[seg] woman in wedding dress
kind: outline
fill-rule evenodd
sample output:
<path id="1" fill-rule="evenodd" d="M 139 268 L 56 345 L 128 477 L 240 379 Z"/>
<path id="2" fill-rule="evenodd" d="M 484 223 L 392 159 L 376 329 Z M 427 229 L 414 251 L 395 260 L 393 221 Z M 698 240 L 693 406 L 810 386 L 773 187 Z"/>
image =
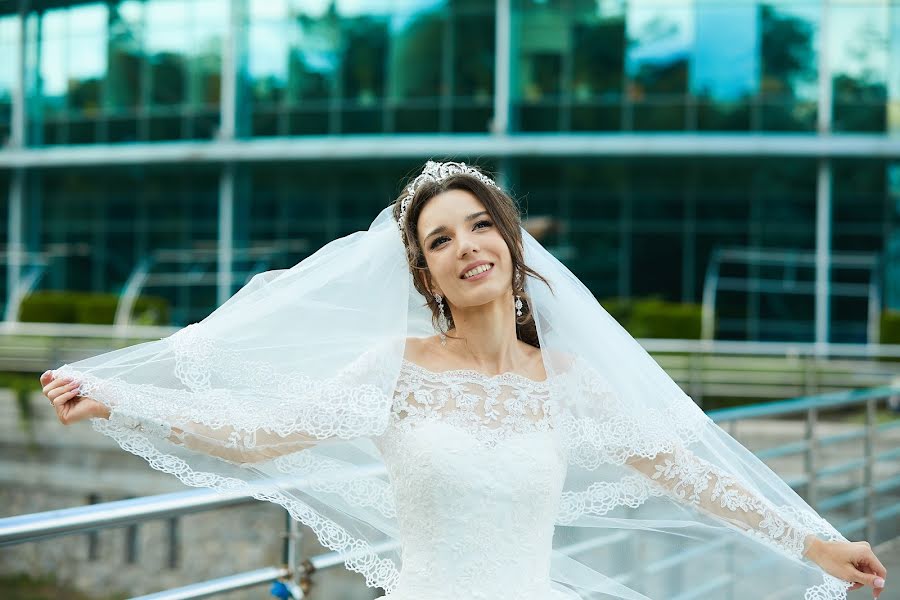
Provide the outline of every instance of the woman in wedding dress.
<path id="1" fill-rule="evenodd" d="M 463 163 L 429 163 L 367 230 L 336 240 L 290 269 L 259 274 L 207 318 L 165 337 L 44 372 L 40 383 L 64 425 L 90 418 L 93 428 L 188 485 L 231 491 L 237 489 L 282 506 L 314 531 L 324 546 L 344 553 L 345 564 L 394 600 L 625 598 L 631 599 L 708 598 L 837 600 L 858 587 L 871 586 L 875 599 L 883 591 L 887 572 L 865 541 L 849 542 L 756 457 L 711 421 L 594 299 L 582 283 L 523 229 L 515 202 L 488 175 Z"/>

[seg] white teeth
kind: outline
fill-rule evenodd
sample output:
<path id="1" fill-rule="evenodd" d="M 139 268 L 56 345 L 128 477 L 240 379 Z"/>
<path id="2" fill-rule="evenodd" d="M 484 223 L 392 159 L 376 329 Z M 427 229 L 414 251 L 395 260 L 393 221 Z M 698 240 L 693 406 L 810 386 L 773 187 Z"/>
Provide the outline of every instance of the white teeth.
<path id="1" fill-rule="evenodd" d="M 490 264 L 484 264 L 469 271 L 464 274 L 462 278 L 468 278 L 481 273 L 488 270 L 492 267 Z"/>

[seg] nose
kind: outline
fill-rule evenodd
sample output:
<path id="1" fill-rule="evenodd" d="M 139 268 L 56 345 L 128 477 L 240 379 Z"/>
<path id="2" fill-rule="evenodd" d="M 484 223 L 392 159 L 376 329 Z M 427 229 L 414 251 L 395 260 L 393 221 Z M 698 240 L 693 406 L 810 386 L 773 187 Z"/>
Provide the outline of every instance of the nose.
<path id="1" fill-rule="evenodd" d="M 460 238 L 459 249 L 459 257 L 464 257 L 470 252 L 478 252 L 478 246 L 476 241 L 473 236 L 469 235 L 464 235 Z"/>

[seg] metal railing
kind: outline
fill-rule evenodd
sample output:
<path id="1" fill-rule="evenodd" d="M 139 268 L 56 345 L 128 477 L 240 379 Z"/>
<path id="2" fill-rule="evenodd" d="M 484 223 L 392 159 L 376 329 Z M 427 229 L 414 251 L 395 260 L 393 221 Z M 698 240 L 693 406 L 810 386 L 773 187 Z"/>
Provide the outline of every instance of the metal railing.
<path id="1" fill-rule="evenodd" d="M 664 339 L 641 338 L 639 342 L 671 377 L 702 407 L 706 398 L 759 398 L 778 399 L 843 390 L 848 387 L 859 388 L 889 385 L 900 379 L 900 345 L 846 344 L 828 344 L 823 357 L 815 343 Z M 0 322 L 0 370 L 40 373 L 46 369 L 134 344 L 167 336 L 177 332 L 179 327 L 138 325 L 122 327 L 102 325 Z"/>
<path id="2" fill-rule="evenodd" d="M 877 405 L 890 397 L 900 395 L 900 385 L 804 397 L 708 412 L 711 419 L 734 435 L 736 424 L 747 419 L 805 414 L 804 439 L 757 451 L 758 458 L 768 459 L 801 454 L 804 461 L 804 476 L 786 480 L 791 487 L 801 489 L 807 501 L 820 512 L 835 510 L 862 501 L 865 516 L 832 524 L 846 537 L 861 530 L 872 545 L 898 535 L 900 531 L 891 531 L 878 540 L 878 522 L 895 522 L 900 512 L 900 473 L 877 481 L 873 474 L 877 463 L 895 464 L 900 455 L 900 444 L 886 451 L 876 453 L 876 441 L 889 431 L 900 428 L 900 415 L 883 423 L 877 423 Z M 16 516 L 0 519 L 0 547 L 41 540 L 58 536 L 136 524 L 149 520 L 178 517 L 191 513 L 259 502 L 250 495 L 235 493 L 228 494 L 202 489 L 130 499 Z M 328 552 L 301 560 L 299 551 L 301 536 L 299 524 L 285 511 L 286 524 L 282 564 L 253 570 L 139 597 L 140 600 L 177 600 L 208 597 L 214 594 L 280 581 L 292 598 L 302 598 L 312 587 L 311 575 L 316 571 L 343 565 L 346 556 L 336 552 Z M 864 411 L 863 426 L 854 430 L 823 436 L 819 434 L 822 411 L 861 407 Z M 862 439 L 864 457 L 829 466 L 820 464 L 819 457 L 822 447 Z M 677 568 L 691 560 L 696 552 L 716 551 L 715 543 L 637 567 L 644 573 Z M 860 470 L 863 474 L 863 484 L 831 495 L 825 495 L 823 482 L 836 475 Z M 560 550 L 573 555 L 620 541 L 625 533 L 617 532 L 577 543 Z M 703 589 L 682 598 L 701 597 L 730 583 L 730 576 L 724 575 L 708 581 Z M 396 541 L 374 548 L 380 553 L 397 547 Z M 626 574 L 619 578 L 623 582 L 640 574 Z"/>

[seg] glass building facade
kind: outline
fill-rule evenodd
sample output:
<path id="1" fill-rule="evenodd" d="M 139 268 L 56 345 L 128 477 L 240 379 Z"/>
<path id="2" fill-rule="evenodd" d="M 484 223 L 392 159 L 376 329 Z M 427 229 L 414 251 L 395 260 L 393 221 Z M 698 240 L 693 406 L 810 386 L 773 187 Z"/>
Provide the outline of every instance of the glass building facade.
<path id="1" fill-rule="evenodd" d="M 151 274 L 141 292 L 169 298 L 174 325 L 200 320 L 258 270 L 289 267 L 333 238 L 364 227 L 399 193 L 401 180 L 431 158 L 465 160 L 496 172 L 529 217 L 552 217 L 554 225 L 542 240 L 601 298 L 659 296 L 670 301 L 699 303 L 716 281 L 717 338 L 735 339 L 861 342 L 871 340 L 872 306 L 900 310 L 900 0 L 136 0 L 80 2 L 37 1 L 0 4 L 0 248 L 7 250 L 1 298 L 8 308 L 23 288 L 120 293 L 140 272 Z"/>

